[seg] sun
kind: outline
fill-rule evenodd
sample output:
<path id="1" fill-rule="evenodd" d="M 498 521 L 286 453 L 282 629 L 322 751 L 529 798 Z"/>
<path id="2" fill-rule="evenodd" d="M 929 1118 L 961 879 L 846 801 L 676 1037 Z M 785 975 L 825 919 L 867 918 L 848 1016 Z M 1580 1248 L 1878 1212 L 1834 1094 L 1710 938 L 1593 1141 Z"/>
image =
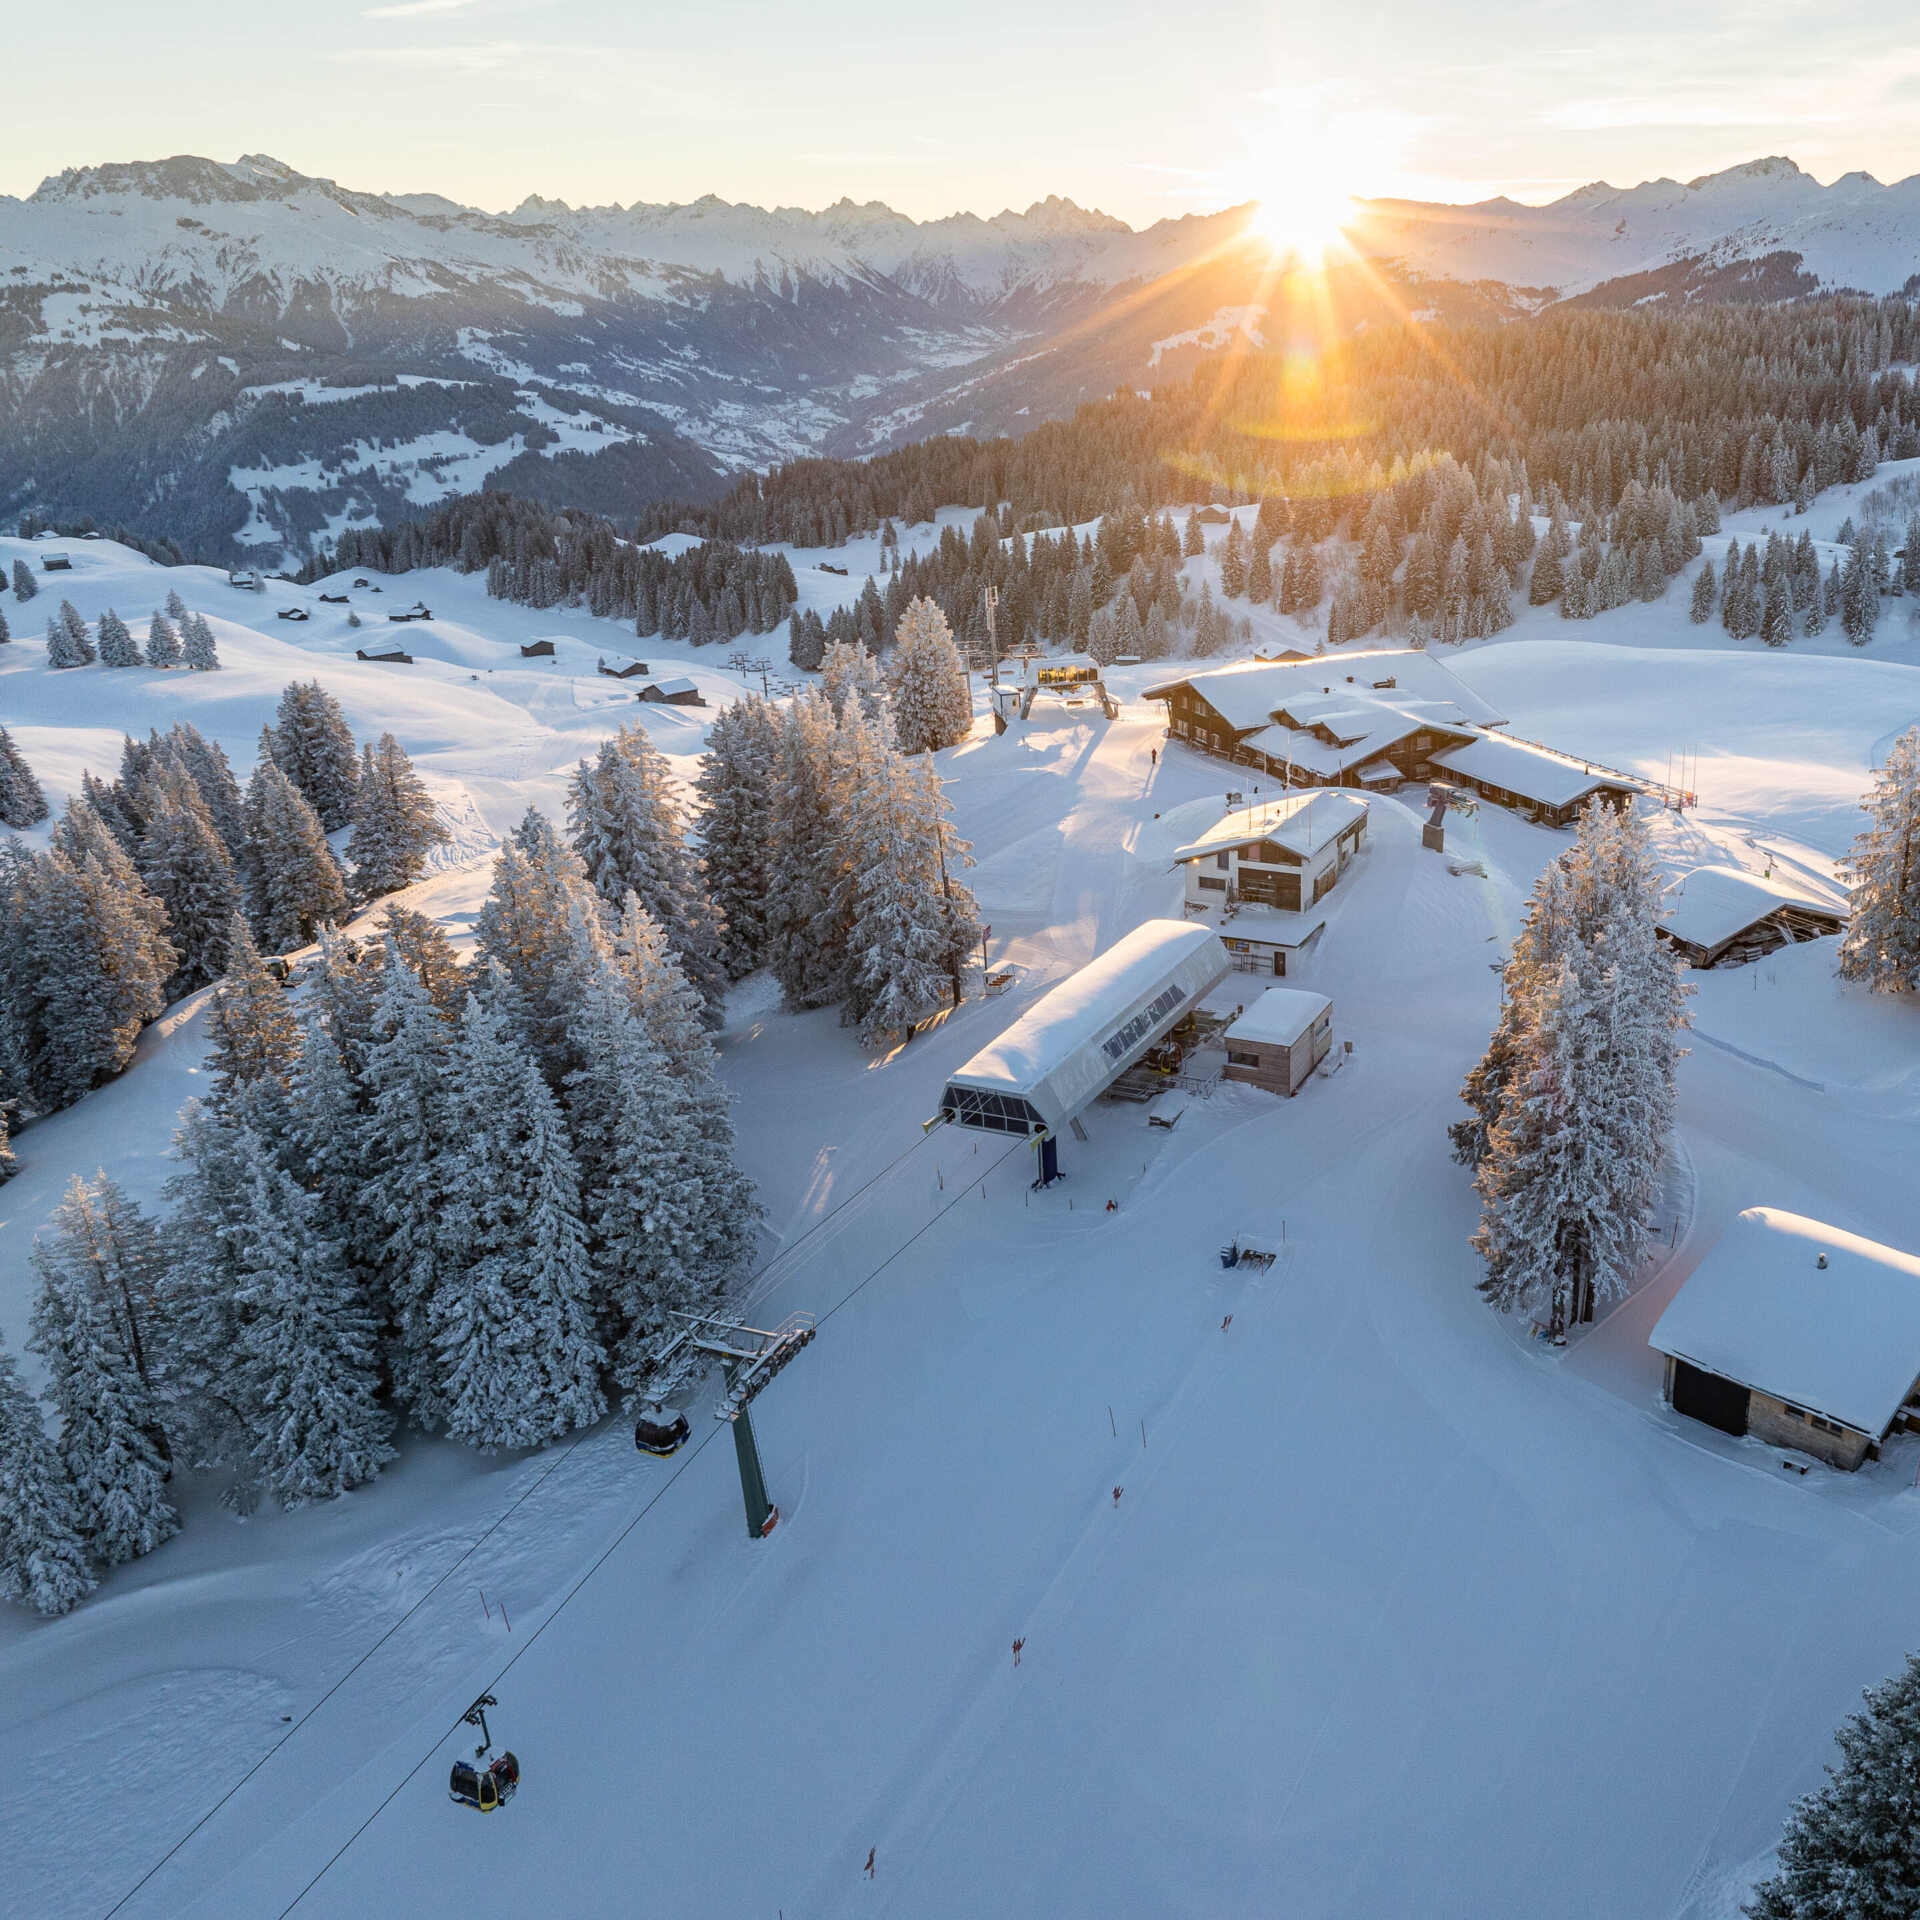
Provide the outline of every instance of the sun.
<path id="1" fill-rule="evenodd" d="M 1262 185 L 1250 230 L 1266 241 L 1278 259 L 1290 256 L 1300 265 L 1315 269 L 1323 266 L 1329 253 L 1344 249 L 1344 232 L 1356 213 L 1352 197 L 1318 166 L 1307 162 L 1273 172 Z"/>

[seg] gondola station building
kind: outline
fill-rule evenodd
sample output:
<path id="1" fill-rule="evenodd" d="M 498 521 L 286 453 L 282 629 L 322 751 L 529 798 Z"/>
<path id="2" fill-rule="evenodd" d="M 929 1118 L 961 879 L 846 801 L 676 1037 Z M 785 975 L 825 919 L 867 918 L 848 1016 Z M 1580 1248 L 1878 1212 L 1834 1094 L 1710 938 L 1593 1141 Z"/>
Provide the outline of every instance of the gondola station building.
<path id="1" fill-rule="evenodd" d="M 1164 918 L 1144 922 L 1093 961 L 1056 985 L 952 1076 L 942 1096 L 939 1119 L 963 1127 L 1042 1140 L 1042 1180 L 1057 1174 L 1057 1136 L 1194 1008 L 1229 972 L 1227 957 L 1213 929 Z"/>
<path id="2" fill-rule="evenodd" d="M 1760 1206 L 1740 1213 L 1669 1303 L 1648 1340 L 1665 1359 L 1664 1397 L 1677 1411 L 1734 1436 L 1749 1435 L 1849 1471 L 1858 1468 L 1897 1424 L 1920 1422 L 1920 1258 L 1796 1214 Z"/>

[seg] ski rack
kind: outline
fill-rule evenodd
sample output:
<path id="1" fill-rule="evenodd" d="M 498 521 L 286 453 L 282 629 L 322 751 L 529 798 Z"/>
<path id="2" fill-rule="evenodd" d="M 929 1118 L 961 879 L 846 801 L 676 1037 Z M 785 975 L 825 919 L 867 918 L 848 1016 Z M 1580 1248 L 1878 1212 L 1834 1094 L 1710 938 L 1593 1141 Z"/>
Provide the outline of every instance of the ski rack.
<path id="1" fill-rule="evenodd" d="M 655 1370 L 663 1368 L 684 1349 L 722 1360 L 727 1372 L 727 1391 L 715 1409 L 715 1419 L 732 1423 L 798 1353 L 816 1337 L 817 1329 L 813 1314 L 797 1311 L 773 1329 L 761 1329 L 715 1316 L 674 1313 L 671 1317 L 683 1323 L 682 1330 L 655 1354 Z"/>

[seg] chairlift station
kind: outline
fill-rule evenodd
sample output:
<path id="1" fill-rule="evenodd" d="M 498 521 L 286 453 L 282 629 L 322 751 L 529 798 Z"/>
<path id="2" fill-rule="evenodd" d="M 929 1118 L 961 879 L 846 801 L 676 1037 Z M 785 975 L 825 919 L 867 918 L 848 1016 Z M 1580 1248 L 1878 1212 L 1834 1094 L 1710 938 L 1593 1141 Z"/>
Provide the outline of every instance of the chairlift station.
<path id="1" fill-rule="evenodd" d="M 1212 928 L 1156 918 L 1133 930 L 1105 953 L 1056 986 L 948 1080 L 938 1119 L 964 1127 L 1039 1141 L 1042 1185 L 1058 1176 L 1057 1136 L 1137 1062 L 1231 971 L 1227 953 Z"/>

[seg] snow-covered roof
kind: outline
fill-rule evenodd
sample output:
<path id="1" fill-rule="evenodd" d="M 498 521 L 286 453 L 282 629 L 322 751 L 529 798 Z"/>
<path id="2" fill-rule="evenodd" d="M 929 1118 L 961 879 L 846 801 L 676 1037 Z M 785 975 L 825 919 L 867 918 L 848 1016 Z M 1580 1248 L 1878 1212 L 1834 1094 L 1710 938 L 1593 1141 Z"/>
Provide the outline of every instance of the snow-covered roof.
<path id="1" fill-rule="evenodd" d="M 1227 1026 L 1225 1040 L 1285 1047 L 1296 1044 L 1332 1006 L 1327 996 L 1302 989 L 1278 987 L 1267 989 L 1255 1003 Z"/>
<path id="2" fill-rule="evenodd" d="M 1462 745 L 1437 752 L 1432 756 L 1434 763 L 1471 780 L 1478 780 L 1544 806 L 1562 807 L 1600 790 L 1633 791 L 1632 784 L 1619 775 L 1593 768 L 1589 763 L 1525 742 L 1483 734 Z"/>
<path id="3" fill-rule="evenodd" d="M 1358 653 L 1239 665 L 1185 675 L 1146 689 L 1144 698 L 1168 698 L 1181 686 L 1191 687 L 1237 730 L 1256 728 L 1284 709 L 1300 717 L 1300 703 L 1339 694 L 1341 705 L 1363 708 L 1386 703 L 1404 711 L 1420 706 L 1435 723 L 1503 725 L 1503 717 L 1429 652 L 1415 649 L 1381 649 Z"/>
<path id="4" fill-rule="evenodd" d="M 970 1088 L 1025 1098 L 1050 1129 L 1063 1126 L 1230 971 L 1226 954 L 1211 927 L 1158 918 L 1143 923 L 1090 963 L 1059 983 L 951 1077 L 949 1089 Z"/>
<path id="5" fill-rule="evenodd" d="M 1226 813 L 1196 841 L 1175 849 L 1174 861 L 1183 862 L 1247 843 L 1269 839 L 1307 858 L 1368 814 L 1368 801 L 1362 794 L 1336 789 L 1314 789 Z"/>
<path id="6" fill-rule="evenodd" d="M 1801 890 L 1728 867 L 1707 866 L 1694 869 L 1678 877 L 1660 914 L 1660 926 L 1674 937 L 1709 953 L 1785 906 L 1799 907 L 1844 923 L 1846 911 Z"/>
<path id="7" fill-rule="evenodd" d="M 648 690 L 656 692 L 664 698 L 697 692 L 697 684 L 692 678 L 681 677 L 679 678 L 658 680 L 648 683 Z"/>
<path id="8" fill-rule="evenodd" d="M 1920 1374 L 1920 1258 L 1790 1212 L 1758 1206 L 1738 1214 L 1666 1308 L 1648 1339 L 1655 1350 L 1876 1437 L 1885 1432 Z"/>

